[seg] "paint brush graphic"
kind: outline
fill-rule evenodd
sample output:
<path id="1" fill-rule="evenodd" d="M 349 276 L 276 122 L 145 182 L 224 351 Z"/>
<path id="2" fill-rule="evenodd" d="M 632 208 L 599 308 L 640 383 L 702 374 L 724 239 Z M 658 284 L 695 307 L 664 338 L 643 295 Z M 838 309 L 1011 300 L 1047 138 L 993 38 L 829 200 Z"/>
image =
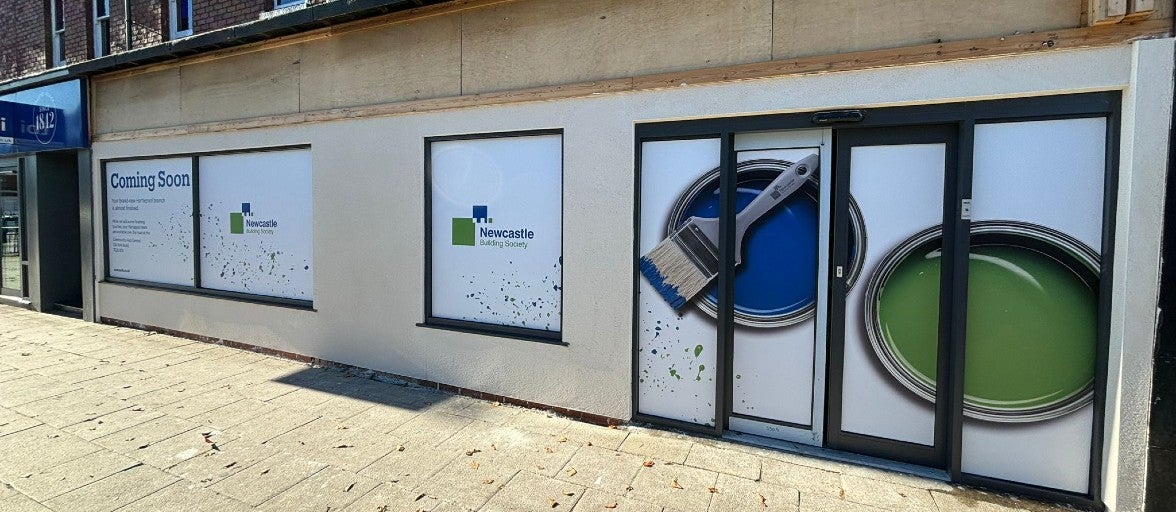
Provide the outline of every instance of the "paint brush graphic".
<path id="1" fill-rule="evenodd" d="M 684 224 L 649 252 L 640 258 L 639 270 L 674 310 L 679 310 L 716 277 L 719 270 L 718 242 L 719 234 L 719 218 L 690 217 Z M 735 221 L 736 265 L 741 264 L 742 244 L 747 228 L 802 186 L 812 172 L 819 168 L 819 158 L 817 154 L 810 154 L 783 171 L 768 186 L 737 214 Z"/>

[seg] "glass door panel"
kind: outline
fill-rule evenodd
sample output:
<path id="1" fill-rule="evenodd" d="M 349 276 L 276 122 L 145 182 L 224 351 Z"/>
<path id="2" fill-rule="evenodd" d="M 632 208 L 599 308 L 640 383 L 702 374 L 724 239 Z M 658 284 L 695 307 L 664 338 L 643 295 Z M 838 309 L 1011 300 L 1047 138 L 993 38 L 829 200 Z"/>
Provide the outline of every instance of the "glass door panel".
<path id="1" fill-rule="evenodd" d="M 705 427 L 716 427 L 716 373 L 719 364 L 717 346 L 718 329 L 716 318 L 690 302 L 713 296 L 714 276 L 710 276 L 709 284 L 699 293 L 676 300 L 676 291 L 659 278 L 639 275 L 636 368 L 638 413 Z M 711 175 L 718 177 L 722 150 L 719 137 L 645 142 L 641 144 L 638 250 L 643 259 L 650 259 L 670 281 L 671 270 L 662 259 L 651 253 L 693 217 L 715 219 L 719 217 L 717 191 L 704 191 L 692 203 L 691 186 Z M 709 232 L 710 242 L 700 242 L 707 234 L 694 238 L 698 255 L 710 254 L 706 266 L 718 272 L 717 229 Z"/>
<path id="2" fill-rule="evenodd" d="M 821 180 L 832 159 L 824 149 L 832 133 L 827 130 L 798 130 L 790 131 L 737 134 L 735 140 L 738 193 L 736 209 L 741 210 L 764 191 L 770 182 L 796 162 L 815 154 L 819 163 L 802 186 L 748 227 L 742 242 L 740 263 L 734 268 L 734 331 L 732 355 L 730 407 L 728 425 L 732 431 L 809 444 L 822 442 L 825 353 L 824 334 L 824 283 L 818 286 L 822 257 L 827 257 L 827 236 L 828 222 L 827 207 L 830 184 Z M 712 186 L 717 189 L 717 175 Z"/>
<path id="3" fill-rule="evenodd" d="M 1089 490 L 1096 353 L 1098 345 L 1098 317 L 1106 162 L 1106 118 L 1093 118 L 983 124 L 976 125 L 972 187 L 973 213 L 970 247 L 961 464 L 966 473 L 1086 494 Z"/>
<path id="4" fill-rule="evenodd" d="M 956 129 L 948 126 L 858 130 L 839 132 L 834 231 L 835 247 L 831 324 L 829 440 L 834 448 L 934 467 L 946 466 L 947 408 L 942 386 L 947 360 L 947 332 L 942 303 L 950 298 L 943 240 L 946 185 L 954 173 Z M 863 260 L 860 282 L 853 283 L 850 256 L 853 245 L 859 245 Z M 861 217 L 860 233 L 854 233 L 851 211 Z"/>
<path id="5" fill-rule="evenodd" d="M 21 198 L 16 167 L 0 167 L 0 293 L 7 295 L 23 296 L 22 237 Z"/>

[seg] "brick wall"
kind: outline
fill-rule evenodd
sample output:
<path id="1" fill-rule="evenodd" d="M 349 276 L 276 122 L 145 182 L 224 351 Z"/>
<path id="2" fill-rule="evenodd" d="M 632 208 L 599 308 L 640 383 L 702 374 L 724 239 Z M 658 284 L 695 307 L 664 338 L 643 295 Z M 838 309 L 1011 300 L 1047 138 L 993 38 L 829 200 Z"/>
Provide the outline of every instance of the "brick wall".
<path id="1" fill-rule="evenodd" d="M 132 30 L 132 41 L 134 49 L 157 44 L 165 40 L 168 29 L 166 5 L 167 0 L 131 0 Z M 123 41 L 125 29 L 125 20 L 120 16 L 117 21 L 120 41 Z M 122 0 L 111 0 L 119 3 L 118 11 L 122 11 Z M 113 13 L 115 8 L 112 4 L 112 23 L 116 23 Z M 116 51 L 122 51 L 121 47 Z"/>
<path id="2" fill-rule="evenodd" d="M 51 40 L 49 35 L 50 13 L 48 3 L 43 0 L 0 0 L 0 34 L 4 35 L 0 43 L 0 81 L 31 75 L 45 70 L 50 59 Z M 274 0 L 193 0 L 193 25 L 195 34 L 203 33 L 257 20 L 261 13 L 273 9 Z M 64 0 L 65 28 L 64 38 L 66 63 L 73 64 L 93 58 L 92 0 Z M 130 0 L 132 27 L 132 48 L 137 49 L 158 44 L 169 39 L 168 0 Z M 126 49 L 124 0 L 110 0 L 109 36 L 111 54 L 123 53 Z M 307 0 L 307 6 L 323 4 L 333 0 Z"/>
<path id="3" fill-rule="evenodd" d="M 46 49 L 47 33 L 44 28 L 48 17 L 46 4 L 40 0 L 0 0 L 0 13 L 6 13 L 0 17 L 0 34 L 4 34 L 0 46 L 0 81 L 11 79 L 45 69 L 48 53 Z"/>
<path id="4" fill-rule="evenodd" d="M 91 29 L 90 18 L 91 0 L 64 0 L 65 29 L 64 38 L 66 64 L 82 62 L 91 57 L 91 43 L 90 39 Z"/>
<path id="5" fill-rule="evenodd" d="M 260 13 L 271 8 L 273 4 L 273 0 L 194 0 L 193 6 L 194 34 L 207 32 L 239 24 L 257 20 Z"/>

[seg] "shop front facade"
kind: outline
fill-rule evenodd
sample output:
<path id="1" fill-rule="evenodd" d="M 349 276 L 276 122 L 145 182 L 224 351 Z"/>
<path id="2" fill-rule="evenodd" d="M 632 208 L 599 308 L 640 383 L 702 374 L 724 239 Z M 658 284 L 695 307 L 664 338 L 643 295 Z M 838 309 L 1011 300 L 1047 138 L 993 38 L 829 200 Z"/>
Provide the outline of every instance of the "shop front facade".
<path id="1" fill-rule="evenodd" d="M 0 95 L 0 301 L 41 311 L 63 310 L 71 314 L 80 314 L 92 295 L 93 276 L 82 261 L 92 246 L 92 240 L 83 240 L 81 225 L 89 220 L 80 209 L 81 191 L 89 191 L 89 142 L 85 81 L 76 79 Z"/>
<path id="2" fill-rule="evenodd" d="M 661 76 L 519 91 L 511 76 L 496 76 L 471 95 L 452 96 L 396 81 L 398 70 L 443 74 L 447 68 L 438 53 L 389 65 L 377 65 L 380 32 L 358 31 L 93 78 L 94 133 L 88 175 L 93 203 L 94 319 L 325 360 L 600 418 L 631 420 L 782 447 L 806 445 L 833 456 L 1054 500 L 1113 510 L 1142 510 L 1173 73 L 1173 39 L 1165 37 L 1051 51 L 1015 51 L 979 58 L 789 70 L 787 66 Z M 641 262 L 688 224 L 711 223 L 704 287 L 679 302 L 668 301 Z M 737 213 L 771 192 L 800 162 L 808 165 L 805 177 L 754 218 Z M 427 39 L 453 21 L 443 16 L 389 28 L 386 37 Z M 382 87 L 399 88 L 403 102 L 380 101 Z"/>

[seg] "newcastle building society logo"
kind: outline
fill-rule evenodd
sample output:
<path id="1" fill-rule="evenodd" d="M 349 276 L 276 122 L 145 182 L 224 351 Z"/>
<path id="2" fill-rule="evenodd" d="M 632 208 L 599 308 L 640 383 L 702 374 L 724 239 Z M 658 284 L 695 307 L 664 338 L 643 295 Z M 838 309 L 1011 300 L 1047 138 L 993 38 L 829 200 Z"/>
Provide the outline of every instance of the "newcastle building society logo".
<path id="1" fill-rule="evenodd" d="M 229 212 L 230 219 L 229 226 L 231 234 L 274 234 L 274 228 L 278 228 L 278 222 L 273 219 L 258 221 L 252 219 L 253 215 L 251 207 L 251 203 L 241 203 L 241 212 Z"/>
<path id="2" fill-rule="evenodd" d="M 452 245 L 459 246 L 475 246 L 479 245 L 492 246 L 500 248 L 520 248 L 525 249 L 528 244 L 527 240 L 535 239 L 535 233 L 531 230 L 525 228 L 509 229 L 494 229 L 488 225 L 493 223 L 493 219 L 488 216 L 488 207 L 484 205 L 475 205 L 472 209 L 472 216 L 452 218 Z"/>
<path id="3" fill-rule="evenodd" d="M 492 223 L 493 219 L 487 216 L 488 207 L 484 205 L 475 205 L 472 209 L 472 217 L 466 218 L 452 218 L 452 245 L 474 246 L 476 243 L 475 222 L 480 223 Z"/>

